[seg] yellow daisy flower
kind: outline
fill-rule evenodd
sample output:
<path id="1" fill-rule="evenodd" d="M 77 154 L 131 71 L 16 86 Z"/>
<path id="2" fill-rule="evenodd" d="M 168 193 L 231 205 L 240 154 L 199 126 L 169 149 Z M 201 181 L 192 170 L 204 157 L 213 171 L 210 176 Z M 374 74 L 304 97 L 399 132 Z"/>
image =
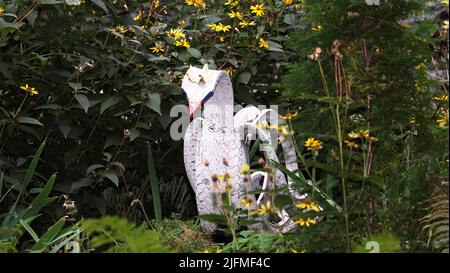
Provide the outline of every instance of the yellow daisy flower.
<path id="1" fill-rule="evenodd" d="M 181 47 L 190 48 L 190 43 L 185 39 L 180 40 L 176 41 L 175 45 L 178 47 Z"/>
<path id="2" fill-rule="evenodd" d="M 163 53 L 165 50 L 163 45 L 159 43 L 155 44 L 155 46 L 150 48 L 150 50 L 154 53 Z"/>
<path id="3" fill-rule="evenodd" d="M 236 12 L 234 11 L 230 11 L 232 12 L 228 13 L 228 16 L 231 18 L 236 18 L 240 20 L 244 19 L 243 18 L 243 16 L 241 12 L 237 11 Z"/>
<path id="4" fill-rule="evenodd" d="M 308 150 L 315 151 L 319 150 L 323 148 L 322 146 L 322 142 L 318 140 L 317 141 L 314 137 L 310 137 L 305 141 L 304 146 L 307 147 Z"/>
<path id="5" fill-rule="evenodd" d="M 247 208 L 248 208 L 253 204 L 254 200 L 250 198 L 246 198 L 241 200 L 240 201 L 239 203 Z"/>
<path id="6" fill-rule="evenodd" d="M 243 174 L 249 174 L 250 168 L 251 167 L 247 164 L 242 164 L 241 167 L 240 173 Z"/>
<path id="7" fill-rule="evenodd" d="M 20 86 L 20 90 L 21 89 L 29 93 L 37 95 L 38 94 L 39 94 L 38 90 L 37 90 L 33 87 L 32 87 L 27 84 L 26 84 L 22 86 Z"/>
<path id="8" fill-rule="evenodd" d="M 259 41 L 259 47 L 262 48 L 268 48 L 268 42 L 262 38 L 260 38 Z"/>
<path id="9" fill-rule="evenodd" d="M 294 222 L 302 227 L 304 226 L 309 227 L 309 226 L 317 223 L 317 221 L 313 219 L 307 218 L 309 219 L 303 220 L 305 219 L 300 219 L 297 221 Z"/>
<path id="10" fill-rule="evenodd" d="M 439 128 L 445 128 L 448 124 L 449 112 L 448 108 L 447 110 L 443 111 L 440 113 L 438 118 L 437 121 L 439 124 Z"/>
<path id="11" fill-rule="evenodd" d="M 204 0 L 185 0 L 185 3 L 190 6 L 193 6 L 198 8 L 202 8 L 202 9 L 206 8 L 206 4 Z"/>
<path id="12" fill-rule="evenodd" d="M 265 9 L 264 4 L 255 4 L 257 5 L 250 6 L 251 13 L 253 13 L 257 16 L 263 16 L 265 13 Z"/>
<path id="13" fill-rule="evenodd" d="M 351 149 L 355 149 L 359 148 L 360 145 L 357 143 L 349 140 L 345 140 L 344 142 L 347 146 L 347 147 Z"/>
<path id="14" fill-rule="evenodd" d="M 167 35 L 171 38 L 175 40 L 178 40 L 180 38 L 184 38 L 185 36 L 184 30 L 179 28 L 175 29 L 171 28 L 167 33 Z"/>
<path id="15" fill-rule="evenodd" d="M 256 25 L 255 21 L 249 21 L 243 20 L 239 22 L 239 26 L 242 28 L 245 28 L 249 26 L 254 26 Z"/>
<path id="16" fill-rule="evenodd" d="M 295 205 L 297 208 L 306 210 L 307 211 L 308 211 L 312 210 L 318 212 L 320 211 L 319 207 L 316 203 L 311 200 L 309 200 L 307 199 Z"/>

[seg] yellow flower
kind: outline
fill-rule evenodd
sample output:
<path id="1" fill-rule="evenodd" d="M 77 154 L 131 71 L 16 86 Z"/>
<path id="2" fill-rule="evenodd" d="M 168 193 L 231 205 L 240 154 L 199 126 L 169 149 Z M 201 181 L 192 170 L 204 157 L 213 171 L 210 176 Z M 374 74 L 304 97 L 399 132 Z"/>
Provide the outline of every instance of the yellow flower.
<path id="1" fill-rule="evenodd" d="M 185 3 L 190 6 L 193 6 L 198 8 L 202 8 L 202 9 L 206 8 L 206 4 L 204 0 L 185 0 Z"/>
<path id="2" fill-rule="evenodd" d="M 247 164 L 242 164 L 241 167 L 240 173 L 243 174 L 249 174 L 250 168 L 251 167 Z"/>
<path id="3" fill-rule="evenodd" d="M 246 207 L 247 208 L 248 208 L 253 204 L 254 200 L 250 198 L 246 198 L 241 200 L 240 199 L 240 204 Z"/>
<path id="4" fill-rule="evenodd" d="M 443 23 L 442 28 L 448 30 L 449 28 L 449 21 L 448 20 L 444 20 Z"/>
<path id="5" fill-rule="evenodd" d="M 244 19 L 243 18 L 243 16 L 241 12 L 237 11 L 236 12 L 234 11 L 230 11 L 232 12 L 228 13 L 228 16 L 231 18 L 236 18 L 240 20 Z"/>
<path id="6" fill-rule="evenodd" d="M 437 120 L 438 124 L 439 122 L 439 127 L 441 128 L 445 128 L 448 124 L 449 112 L 448 108 L 447 110 L 441 112 Z"/>
<path id="7" fill-rule="evenodd" d="M 2 7 L 0 7 L 0 14 L 4 12 L 6 10 Z"/>
<path id="8" fill-rule="evenodd" d="M 177 21 L 179 22 L 177 22 L 179 26 L 185 25 L 186 21 L 185 23 L 185 20 L 181 19 L 179 20 Z"/>
<path id="9" fill-rule="evenodd" d="M 259 47 L 262 48 L 268 48 L 268 42 L 262 38 L 260 38 L 259 41 Z"/>
<path id="10" fill-rule="evenodd" d="M 161 53 L 165 51 L 164 48 L 164 46 L 162 44 L 158 43 L 153 47 L 149 49 L 152 50 L 153 53 Z"/>
<path id="11" fill-rule="evenodd" d="M 294 253 L 304 253 L 307 251 L 303 249 L 303 250 L 298 251 L 294 249 L 291 249 L 291 252 Z"/>
<path id="12" fill-rule="evenodd" d="M 224 175 L 220 175 L 218 176 L 219 180 L 223 181 L 227 181 L 232 179 L 232 178 L 230 174 L 226 172 Z"/>
<path id="13" fill-rule="evenodd" d="M 347 146 L 348 148 L 353 149 L 359 148 L 360 145 L 357 143 L 352 141 L 346 140 L 344 142 Z"/>
<path id="14" fill-rule="evenodd" d="M 319 212 L 319 207 L 316 203 L 311 200 L 309 200 L 307 199 L 295 205 L 297 208 L 301 209 L 305 209 L 307 211 L 313 210 L 317 212 Z"/>
<path id="15" fill-rule="evenodd" d="M 211 24 L 209 24 L 209 28 L 217 32 L 228 32 L 231 28 L 231 26 L 229 25 L 224 25 L 221 23 L 217 24 L 213 23 Z"/>
<path id="16" fill-rule="evenodd" d="M 374 137 L 375 136 L 370 136 L 369 131 L 369 130 L 365 129 L 367 130 L 361 130 L 357 132 L 352 132 L 348 134 L 349 137 L 353 139 L 362 138 L 360 139 L 365 139 L 371 141 L 378 141 L 378 138 Z"/>
<path id="17" fill-rule="evenodd" d="M 191 48 L 190 47 L 190 43 L 185 39 L 180 40 L 176 41 L 175 45 L 179 47 Z"/>
<path id="18" fill-rule="evenodd" d="M 37 94 L 35 95 L 39 94 L 38 90 L 37 90 L 33 87 L 32 87 L 27 84 L 24 85 L 19 87 L 23 90 L 27 92 L 33 94 Z"/>
<path id="19" fill-rule="evenodd" d="M 294 0 L 282 0 L 283 3 L 288 6 L 291 5 L 292 5 L 293 1 Z"/>
<path id="20" fill-rule="evenodd" d="M 139 9 L 137 15 L 132 19 L 135 21 L 140 20 L 143 16 L 143 10 L 140 9 L 140 11 Z"/>
<path id="21" fill-rule="evenodd" d="M 274 210 L 271 206 L 271 202 L 269 200 L 266 204 L 262 204 L 260 209 L 256 210 L 253 214 L 266 215 L 271 213 L 275 211 Z"/>
<path id="22" fill-rule="evenodd" d="M 228 67 L 225 69 L 226 71 L 229 76 L 233 75 L 233 74 L 235 71 L 236 70 L 232 67 Z"/>
<path id="23" fill-rule="evenodd" d="M 120 25 L 114 28 L 109 29 L 110 31 L 123 34 L 127 32 L 127 29 L 122 25 Z"/>
<path id="24" fill-rule="evenodd" d="M 230 8 L 232 8 L 238 5 L 239 4 L 239 0 L 226 0 L 228 1 L 224 4 L 230 6 Z"/>
<path id="25" fill-rule="evenodd" d="M 167 34 L 169 37 L 175 40 L 178 40 L 179 38 L 183 38 L 185 37 L 184 30 L 179 28 L 175 29 L 171 28 Z"/>
<path id="26" fill-rule="evenodd" d="M 250 6 L 251 13 L 253 13 L 257 16 L 263 16 L 265 13 L 265 9 L 264 4 L 257 4 L 253 6 Z"/>
<path id="27" fill-rule="evenodd" d="M 322 149 L 322 142 L 318 140 L 317 141 L 314 137 L 310 137 L 305 141 L 304 146 L 307 147 L 308 150 L 316 151 Z"/>
<path id="28" fill-rule="evenodd" d="M 291 120 L 299 115 L 298 114 L 297 112 L 290 112 L 285 115 L 280 117 L 284 120 Z"/>
<path id="29" fill-rule="evenodd" d="M 159 7 L 160 3 L 160 0 L 154 0 L 153 2 L 153 6 L 155 9 Z"/>
<path id="30" fill-rule="evenodd" d="M 210 24 L 209 25 L 210 29 L 211 29 L 217 32 L 228 32 L 231 28 L 231 26 L 229 25 L 224 25 L 221 23 L 217 24 L 214 23 Z"/>
<path id="31" fill-rule="evenodd" d="M 320 23 L 317 23 L 312 29 L 312 30 L 317 31 L 323 30 L 322 29 L 322 27 Z"/>
<path id="32" fill-rule="evenodd" d="M 300 219 L 297 221 L 295 221 L 295 223 L 303 227 L 304 226 L 309 227 L 309 226 L 317 223 L 317 221 L 313 219 L 307 218 L 309 219 L 303 220 L 305 219 Z"/>
<path id="33" fill-rule="evenodd" d="M 433 100 L 440 101 L 448 101 L 448 95 L 443 95 L 441 96 L 436 96 L 432 98 Z"/>
<path id="34" fill-rule="evenodd" d="M 254 26 L 256 25 L 255 21 L 247 21 L 243 20 L 239 22 L 239 26 L 242 28 L 244 28 L 250 26 Z"/>
<path id="35" fill-rule="evenodd" d="M 449 0 L 442 0 L 442 4 L 447 5 L 449 5 Z"/>
<path id="36" fill-rule="evenodd" d="M 225 188 L 225 191 L 230 192 L 233 190 L 233 185 L 229 182 L 227 182 L 224 188 Z"/>

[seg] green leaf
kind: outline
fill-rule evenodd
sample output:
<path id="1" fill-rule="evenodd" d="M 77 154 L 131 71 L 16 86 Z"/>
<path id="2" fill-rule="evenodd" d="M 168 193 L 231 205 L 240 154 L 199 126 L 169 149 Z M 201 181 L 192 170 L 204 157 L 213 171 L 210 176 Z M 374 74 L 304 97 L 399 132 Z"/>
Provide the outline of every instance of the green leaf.
<path id="1" fill-rule="evenodd" d="M 140 134 L 140 130 L 135 128 L 133 128 L 130 132 L 130 133 L 129 137 L 130 141 L 131 142 L 137 138 L 137 136 L 138 138 Z"/>
<path id="2" fill-rule="evenodd" d="M 250 82 L 251 77 L 251 73 L 249 72 L 243 72 L 239 74 L 238 78 L 239 82 L 244 84 L 248 84 L 249 80 Z"/>
<path id="3" fill-rule="evenodd" d="M 36 243 L 39 241 L 39 238 L 35 232 L 29 225 L 27 222 L 21 219 L 20 219 L 19 223 L 26 229 L 31 236 Z"/>
<path id="4" fill-rule="evenodd" d="M 288 206 L 292 205 L 293 201 L 291 197 L 292 196 L 284 195 L 276 195 L 274 199 L 275 206 L 282 209 Z"/>
<path id="5" fill-rule="evenodd" d="M 93 4 L 94 3 L 102 9 L 108 14 L 108 10 L 106 6 L 102 0 L 92 0 Z"/>
<path id="6" fill-rule="evenodd" d="M 155 168 L 153 155 L 152 152 L 151 147 L 148 143 L 147 164 L 148 170 L 151 189 L 152 193 L 152 197 L 154 209 L 155 217 L 157 222 L 161 222 L 162 220 L 162 212 L 161 205 L 159 188 L 158 181 Z"/>
<path id="7" fill-rule="evenodd" d="M 281 45 L 277 43 L 272 41 L 268 41 L 268 46 L 267 50 L 269 51 L 284 52 L 284 50 L 283 50 Z"/>
<path id="8" fill-rule="evenodd" d="M 86 95 L 78 93 L 74 95 L 76 99 L 79 103 L 81 106 L 83 110 L 84 108 L 85 113 L 87 113 L 90 105 L 89 100 Z"/>
<path id="9" fill-rule="evenodd" d="M 227 224 L 227 221 L 225 216 L 217 214 L 205 214 L 197 216 L 200 219 L 210 222 L 220 224 Z"/>
<path id="10" fill-rule="evenodd" d="M 193 47 L 187 49 L 187 50 L 193 57 L 198 59 L 201 58 L 202 55 L 200 51 L 195 48 L 191 48 Z"/>
<path id="11" fill-rule="evenodd" d="M 284 22 L 289 25 L 295 25 L 296 21 L 296 17 L 295 14 L 291 13 L 286 13 L 284 16 Z"/>
<path id="12" fill-rule="evenodd" d="M 64 0 L 41 0 L 40 3 L 40 4 L 45 5 L 63 4 L 64 2 Z"/>
<path id="13" fill-rule="evenodd" d="M 307 181 L 304 177 L 303 175 L 297 175 L 289 170 L 283 165 L 275 161 L 271 160 L 269 161 L 277 168 L 287 175 L 295 182 L 299 184 L 306 189 L 307 192 L 314 193 L 319 193 L 314 195 L 315 196 L 325 201 L 326 202 L 324 203 L 329 205 L 329 207 L 333 208 L 339 211 L 339 213 L 342 209 L 340 206 L 324 193 L 319 190 L 311 181 Z"/>
<path id="14" fill-rule="evenodd" d="M 116 95 L 114 96 L 109 98 L 104 102 L 101 105 L 100 114 L 101 114 L 109 108 L 113 106 L 119 102 L 120 102 L 121 98 L 121 97 Z"/>
<path id="15" fill-rule="evenodd" d="M 158 93 L 152 93 L 150 94 L 149 95 L 149 100 L 146 102 L 146 106 L 151 109 L 158 113 L 159 115 L 163 115 L 161 113 L 161 101 L 160 94 Z"/>
<path id="16" fill-rule="evenodd" d="M 20 117 L 15 120 L 19 123 L 24 124 L 31 124 L 36 125 L 43 126 L 43 124 L 41 122 L 34 118 L 28 117 Z"/>
<path id="17" fill-rule="evenodd" d="M 63 227 L 65 223 L 65 217 L 59 219 L 56 223 L 49 228 L 46 233 L 44 233 L 37 243 L 28 251 L 32 252 L 41 252 L 45 250 L 51 244 L 52 240 L 56 237 Z"/>
<path id="18" fill-rule="evenodd" d="M 118 177 L 117 175 L 111 172 L 105 172 L 103 176 L 107 178 L 111 181 L 118 187 L 119 182 Z"/>
<path id="19" fill-rule="evenodd" d="M 59 122 L 58 126 L 60 130 L 64 136 L 66 139 L 70 131 L 71 127 L 70 121 L 64 120 Z"/>
<path id="20" fill-rule="evenodd" d="M 86 171 L 86 176 L 95 170 L 101 168 L 105 167 L 104 166 L 100 164 L 94 164 L 90 166 L 89 166 Z"/>
<path id="21" fill-rule="evenodd" d="M 250 151 L 249 156 L 249 160 L 251 161 L 254 157 L 257 151 L 259 151 L 259 146 L 261 141 L 262 140 L 258 137 L 254 143 Z"/>

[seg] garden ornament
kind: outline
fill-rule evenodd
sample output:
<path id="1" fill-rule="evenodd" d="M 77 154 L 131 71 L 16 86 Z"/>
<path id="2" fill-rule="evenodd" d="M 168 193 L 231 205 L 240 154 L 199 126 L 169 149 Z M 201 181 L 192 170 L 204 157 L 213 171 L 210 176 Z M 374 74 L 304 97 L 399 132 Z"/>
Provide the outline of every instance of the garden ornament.
<path id="1" fill-rule="evenodd" d="M 269 193 L 265 192 L 257 195 L 247 193 L 252 191 L 261 190 L 265 191 L 277 187 L 288 186 L 294 199 L 306 198 L 291 190 L 292 180 L 275 167 L 272 177 L 266 172 L 258 171 L 251 174 L 247 182 L 244 182 L 244 176 L 241 172 L 241 166 L 249 163 L 249 153 L 251 141 L 258 137 L 266 160 L 279 161 L 273 142 L 277 143 L 279 137 L 283 138 L 281 144 L 286 168 L 294 173 L 298 170 L 297 159 L 291 136 L 287 134 L 282 135 L 277 130 L 269 129 L 265 126 L 267 118 L 271 119 L 271 124 L 276 124 L 284 121 L 278 119 L 278 113 L 273 110 L 260 110 L 253 106 L 242 109 L 233 117 L 234 102 L 232 85 L 228 74 L 221 70 L 210 70 L 206 64 L 202 69 L 190 66 L 182 82 L 182 89 L 189 103 L 189 112 L 191 116 L 202 112 L 200 117 L 195 117 L 186 129 L 184 140 L 184 158 L 187 175 L 196 196 L 196 201 L 199 214 L 221 214 L 221 203 L 220 192 L 224 190 L 225 185 L 232 185 L 231 200 L 234 206 L 254 210 L 259 208 L 270 200 Z M 278 216 L 275 222 L 263 219 L 261 224 L 254 227 L 274 232 L 286 232 L 292 229 L 295 225 L 287 212 L 281 209 L 277 212 Z M 211 233 L 217 230 L 218 226 L 214 223 L 202 220 L 201 224 L 204 230 Z M 253 201 L 249 207 L 245 207 L 239 202 L 243 199 Z"/>

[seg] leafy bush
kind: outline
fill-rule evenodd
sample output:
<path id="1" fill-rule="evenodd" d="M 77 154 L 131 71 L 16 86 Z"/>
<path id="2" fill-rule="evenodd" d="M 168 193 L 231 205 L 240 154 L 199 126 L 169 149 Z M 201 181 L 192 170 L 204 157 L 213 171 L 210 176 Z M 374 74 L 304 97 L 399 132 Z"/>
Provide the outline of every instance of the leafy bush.
<path id="1" fill-rule="evenodd" d="M 187 253 L 196 252 L 203 252 L 211 246 L 212 242 L 208 235 L 203 233 L 200 226 L 194 220 L 190 220 L 184 221 L 180 220 L 177 215 L 172 215 L 172 217 L 164 219 L 162 222 L 154 222 L 155 230 L 161 233 L 161 239 L 164 243 L 172 248 L 177 250 L 177 252 Z"/>
<path id="2" fill-rule="evenodd" d="M 134 253 L 149 252 L 155 252 L 159 253 L 164 252 L 172 252 L 173 250 L 165 245 L 160 238 L 160 233 L 154 230 L 150 230 L 144 226 L 136 226 L 130 223 L 125 219 L 114 216 L 108 216 L 96 219 L 87 219 L 82 221 L 81 223 L 84 230 L 82 241 L 83 251 L 88 252 L 130 252 Z"/>

